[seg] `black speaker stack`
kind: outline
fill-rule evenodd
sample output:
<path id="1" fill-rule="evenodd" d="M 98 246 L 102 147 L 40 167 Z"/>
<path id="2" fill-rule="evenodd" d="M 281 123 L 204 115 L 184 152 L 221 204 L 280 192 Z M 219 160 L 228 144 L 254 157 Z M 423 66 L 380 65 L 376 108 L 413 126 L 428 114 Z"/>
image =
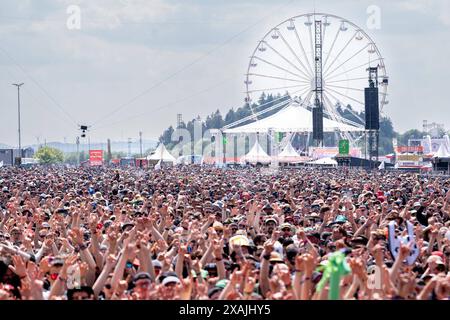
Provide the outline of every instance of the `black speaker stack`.
<path id="1" fill-rule="evenodd" d="M 315 107 L 312 109 L 313 113 L 313 139 L 316 140 L 323 141 L 323 108 L 321 107 Z"/>
<path id="2" fill-rule="evenodd" d="M 378 87 L 370 87 L 365 89 L 365 130 L 380 130 L 379 111 L 379 104 Z"/>

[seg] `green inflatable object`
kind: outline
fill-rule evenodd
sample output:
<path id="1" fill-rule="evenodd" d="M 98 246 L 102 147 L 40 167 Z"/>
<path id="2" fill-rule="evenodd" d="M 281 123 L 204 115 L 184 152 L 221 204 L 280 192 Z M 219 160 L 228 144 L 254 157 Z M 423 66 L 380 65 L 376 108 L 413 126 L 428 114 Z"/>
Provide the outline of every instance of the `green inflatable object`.
<path id="1" fill-rule="evenodd" d="M 322 277 L 318 285 L 318 290 L 320 293 L 329 279 L 330 283 L 328 297 L 329 300 L 339 300 L 340 294 L 340 281 L 342 276 L 349 274 L 352 271 L 346 261 L 345 253 L 338 251 L 330 255 L 328 259 L 322 266 L 317 269 L 322 272 Z"/>

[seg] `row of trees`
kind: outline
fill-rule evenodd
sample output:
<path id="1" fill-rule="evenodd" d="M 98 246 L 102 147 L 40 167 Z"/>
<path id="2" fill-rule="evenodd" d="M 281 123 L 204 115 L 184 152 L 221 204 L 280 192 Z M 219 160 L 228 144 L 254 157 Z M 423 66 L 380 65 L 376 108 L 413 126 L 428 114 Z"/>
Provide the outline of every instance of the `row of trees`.
<path id="1" fill-rule="evenodd" d="M 39 148 L 34 157 L 39 160 L 40 164 L 58 164 L 62 163 L 73 164 L 73 165 L 84 162 L 89 160 L 89 153 L 83 150 L 78 153 L 74 152 L 66 153 L 65 154 L 61 151 L 59 149 L 47 146 Z M 112 153 L 105 152 L 105 162 L 109 163 L 108 162 L 112 159 L 119 159 L 127 156 L 126 152 L 110 152 Z M 145 154 L 149 154 L 154 150 L 150 149 L 146 150 Z M 140 157 L 140 154 L 135 154 L 131 156 L 135 158 Z"/>

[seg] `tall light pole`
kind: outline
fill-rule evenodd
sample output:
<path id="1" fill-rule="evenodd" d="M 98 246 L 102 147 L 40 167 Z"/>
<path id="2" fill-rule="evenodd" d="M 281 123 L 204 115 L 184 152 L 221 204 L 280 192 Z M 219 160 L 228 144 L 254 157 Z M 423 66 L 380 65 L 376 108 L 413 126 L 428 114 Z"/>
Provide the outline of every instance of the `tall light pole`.
<path id="1" fill-rule="evenodd" d="M 79 167 L 80 163 L 80 157 L 79 148 L 80 140 L 78 136 L 76 137 L 77 153 L 77 157 L 76 155 L 77 159 L 76 163 Z"/>
<path id="2" fill-rule="evenodd" d="M 19 83 L 21 84 L 11 84 L 17 87 L 18 93 L 18 127 L 19 145 L 19 157 L 20 159 L 22 158 L 22 154 L 21 137 L 21 122 L 20 103 L 20 87 L 25 84 L 23 83 Z"/>
<path id="3" fill-rule="evenodd" d="M 140 156 L 142 159 L 143 155 L 143 151 L 142 138 L 142 132 L 139 132 L 140 142 Z"/>
<path id="4" fill-rule="evenodd" d="M 130 138 L 128 138 L 128 153 L 127 157 L 130 158 L 131 156 L 131 147 L 132 139 Z"/>

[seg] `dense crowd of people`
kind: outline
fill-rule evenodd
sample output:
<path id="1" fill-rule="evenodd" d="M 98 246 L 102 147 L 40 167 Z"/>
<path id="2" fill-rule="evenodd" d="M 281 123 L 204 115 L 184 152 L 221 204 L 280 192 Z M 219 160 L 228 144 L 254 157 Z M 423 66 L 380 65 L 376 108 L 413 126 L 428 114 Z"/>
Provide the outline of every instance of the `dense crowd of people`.
<path id="1" fill-rule="evenodd" d="M 83 168 L 37 167 L 26 169 L 13 167 L 0 169 L 0 300 L 176 300 L 293 300 L 350 299 L 367 300 L 394 299 L 417 300 L 444 300 L 450 298 L 450 179 L 443 177 L 426 177 L 414 173 L 312 168 L 271 170 L 262 168 L 225 169 L 195 166 L 180 166 L 153 170 L 130 168 Z"/>

